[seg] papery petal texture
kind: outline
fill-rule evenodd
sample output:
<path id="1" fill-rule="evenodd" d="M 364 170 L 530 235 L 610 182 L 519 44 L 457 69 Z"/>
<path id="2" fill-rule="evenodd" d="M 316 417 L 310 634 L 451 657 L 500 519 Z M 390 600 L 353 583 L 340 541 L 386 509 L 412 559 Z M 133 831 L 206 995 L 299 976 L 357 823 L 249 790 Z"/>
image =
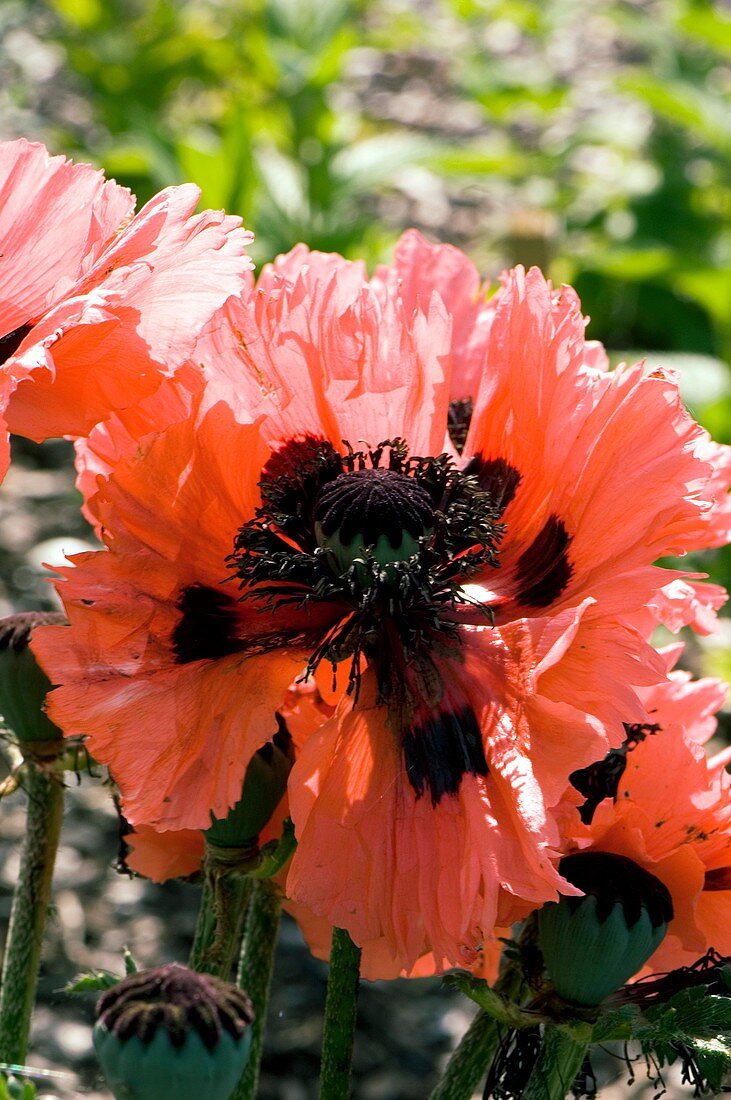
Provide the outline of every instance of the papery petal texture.
<path id="1" fill-rule="evenodd" d="M 657 557 L 708 545 L 710 525 L 720 537 L 725 459 L 683 409 L 673 377 L 633 367 L 610 373 L 600 350 L 584 341 L 585 320 L 571 288 L 555 291 L 537 270 L 511 272 L 489 304 L 474 270 L 461 254 L 411 235 L 402 240 L 394 266 L 369 279 L 363 265 L 298 246 L 217 310 L 174 375 L 154 393 L 112 416 L 79 447 L 80 485 L 107 550 L 75 559 L 58 584 L 72 626 L 36 631 L 34 648 L 54 684 L 48 712 L 68 734 L 86 734 L 93 755 L 110 766 L 132 825 L 172 834 L 204 828 L 238 799 L 247 762 L 284 720 L 298 752 L 287 795 L 299 845 L 285 880 L 289 902 L 325 927 L 345 927 L 364 948 L 370 977 L 482 964 L 499 928 L 570 888 L 556 868 L 568 844 L 566 826 L 581 800 L 568 777 L 622 745 L 628 724 L 648 722 L 662 684 L 677 694 L 682 681 L 646 639 L 673 600 L 678 620 L 710 615 L 717 599 L 695 582 L 654 565 Z M 474 408 L 466 440 L 447 440 L 456 374 L 464 367 Z M 697 690 L 696 748 L 711 727 L 715 690 Z"/>
<path id="2" fill-rule="evenodd" d="M 152 392 L 188 358 L 204 325 L 229 295 L 242 291 L 252 264 L 245 253 L 252 235 L 240 228 L 240 220 L 216 211 L 194 215 L 200 192 L 192 184 L 166 189 L 134 216 L 134 196 L 89 166 L 72 164 L 61 157 L 50 157 L 43 146 L 19 140 L 0 144 L 0 355 L 3 428 L 39 441 L 53 435 L 83 435 L 114 411 L 134 406 Z"/>

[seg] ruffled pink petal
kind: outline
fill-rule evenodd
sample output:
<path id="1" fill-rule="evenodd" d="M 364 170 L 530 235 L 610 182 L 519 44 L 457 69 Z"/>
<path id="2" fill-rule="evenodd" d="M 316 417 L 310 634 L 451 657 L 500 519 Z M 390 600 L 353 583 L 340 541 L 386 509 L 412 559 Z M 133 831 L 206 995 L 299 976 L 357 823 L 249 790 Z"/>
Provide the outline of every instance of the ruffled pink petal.
<path id="1" fill-rule="evenodd" d="M 681 726 L 685 738 L 702 745 L 712 738 L 717 728 L 717 713 L 724 704 L 728 693 L 727 685 L 717 679 L 708 677 L 694 680 L 689 672 L 682 670 L 670 671 L 667 679 L 657 685 L 641 689 L 639 693 L 652 723 L 656 723 L 663 728 L 670 726 Z M 680 655 L 676 652 L 671 655 L 675 660 Z"/>
<path id="2" fill-rule="evenodd" d="M 69 297 L 44 316 L 6 365 L 20 383 L 7 411 L 11 430 L 38 440 L 54 434 L 84 434 L 113 410 L 133 406 L 153 392 L 164 376 L 183 363 L 191 353 L 203 327 L 228 296 L 242 291 L 251 265 L 245 251 L 252 237 L 239 227 L 241 220 L 211 211 L 193 215 L 200 192 L 192 184 L 165 190 L 148 203 L 69 292 Z"/>
<path id="3" fill-rule="evenodd" d="M 417 794 L 406 769 L 400 743 L 382 706 L 377 705 L 370 672 L 364 675 L 358 704 L 344 696 L 333 718 L 308 740 L 290 777 L 290 804 L 299 844 L 287 881 L 288 896 L 336 926 L 346 927 L 359 944 L 385 940 L 394 968 L 408 971 L 426 954 L 450 965 L 473 965 L 478 945 L 493 932 L 506 893 L 516 896 L 524 912 L 568 889 L 554 869 L 561 837 L 552 810 L 565 791 L 569 772 L 598 758 L 623 736 L 620 718 L 611 730 L 600 717 L 549 695 L 560 683 L 557 672 L 575 651 L 580 656 L 590 643 L 592 626 L 583 627 L 582 608 L 564 616 L 565 622 L 536 619 L 465 633 L 462 663 L 445 671 L 445 706 L 467 701 L 482 731 L 487 773 L 463 773 L 457 792 L 437 799 Z M 587 697 L 613 696 L 615 670 L 606 667 L 600 680 L 599 653 L 593 680 L 584 687 Z M 615 721 L 616 703 L 603 714 L 609 726 Z"/>
<path id="4" fill-rule="evenodd" d="M 105 179 L 102 173 L 85 164 L 74 164 L 61 156 L 51 157 L 43 145 L 21 139 L 0 143 L 0 338 L 26 325 L 33 324 L 71 290 L 81 277 L 88 272 L 119 228 L 134 212 L 134 197 L 127 189 Z"/>
<path id="5" fill-rule="evenodd" d="M 727 602 L 728 593 L 722 586 L 704 582 L 705 574 L 690 574 L 664 570 L 666 574 L 673 578 L 661 586 L 648 601 L 646 606 L 634 618 L 635 623 L 649 635 L 658 622 L 676 633 L 685 626 L 690 626 L 698 633 L 705 636 L 718 631 L 717 611 Z"/>
<path id="6" fill-rule="evenodd" d="M 448 393 L 442 361 L 449 347 L 449 317 L 437 297 L 427 315 L 406 316 L 402 302 L 391 296 L 380 297 L 364 279 L 362 266 L 334 257 L 323 257 L 300 248 L 264 273 L 252 297 L 229 301 L 207 341 L 196 351 L 209 376 L 228 380 L 227 402 L 241 420 L 262 418 L 262 433 L 272 445 L 308 432 L 329 440 L 341 450 L 345 439 L 357 449 L 364 441 L 374 446 L 387 438 L 405 436 L 413 454 L 438 454 L 442 449 L 446 421 Z"/>
<path id="7" fill-rule="evenodd" d="M 193 409 L 190 416 L 155 436 L 147 436 L 147 444 L 139 443 L 134 455 L 117 464 L 112 475 L 100 483 L 97 494 L 89 499 L 88 506 L 106 533 L 108 541 L 120 555 L 145 548 L 176 564 L 181 586 L 191 583 L 221 585 L 231 573 L 226 563 L 240 526 L 252 517 L 259 500 L 258 479 L 269 450 L 262 444 L 256 424 L 236 422 L 224 402 L 214 402 L 206 413 Z M 229 584 L 231 598 L 237 595 L 235 584 Z"/>
<path id="8" fill-rule="evenodd" d="M 281 704 L 287 687 L 307 656 L 304 652 L 279 650 L 251 657 L 238 654 L 171 667 L 148 675 L 127 676 L 89 681 L 82 691 L 76 683 L 56 688 L 47 698 L 48 713 L 65 732 L 86 735 L 93 758 L 108 765 L 120 788 L 125 816 L 132 825 L 149 824 L 160 831 L 204 828 L 209 825 L 211 812 L 221 818 L 240 797 L 244 774 L 252 756 L 277 730 L 275 713 Z"/>
<path id="9" fill-rule="evenodd" d="M 450 379 L 450 397 L 453 401 L 473 398 L 477 392 L 480 376 L 486 367 L 487 344 L 495 301 L 488 301 L 488 283 L 482 283 L 476 268 L 464 253 L 449 244 L 432 245 L 415 229 L 403 234 L 396 247 L 392 267 L 383 266 L 376 268 L 373 284 L 382 283 L 386 291 L 400 296 L 407 313 L 412 315 L 417 311 L 428 317 L 434 293 L 439 296 L 451 319 L 452 325 L 448 365 Z"/>
<path id="10" fill-rule="evenodd" d="M 555 295 L 538 270 L 516 269 L 499 295 L 488 348 L 489 371 L 484 374 L 464 454 L 465 461 L 493 471 L 498 462 L 511 471 L 513 490 L 503 516 L 507 529 L 501 553 L 501 569 L 488 577 L 500 621 L 593 596 L 607 615 L 627 615 L 644 607 L 662 585 L 662 575 L 651 564 L 662 555 L 683 553 L 708 537 L 709 515 L 718 506 L 719 478 L 705 434 L 683 408 L 674 377 L 659 370 L 646 377 L 640 367 L 619 369 L 612 373 L 585 367 L 584 321 L 575 294 L 567 287 Z"/>
<path id="11" fill-rule="evenodd" d="M 76 485 L 83 498 L 82 510 L 101 538 L 101 532 L 92 510 L 94 496 L 117 466 L 134 458 L 140 448 L 147 449 L 156 435 L 191 416 L 200 401 L 203 384 L 202 372 L 191 363 L 186 363 L 170 378 L 166 378 L 152 395 L 135 406 L 112 414 L 109 418 L 92 429 L 88 436 L 75 440 L 77 478 Z"/>

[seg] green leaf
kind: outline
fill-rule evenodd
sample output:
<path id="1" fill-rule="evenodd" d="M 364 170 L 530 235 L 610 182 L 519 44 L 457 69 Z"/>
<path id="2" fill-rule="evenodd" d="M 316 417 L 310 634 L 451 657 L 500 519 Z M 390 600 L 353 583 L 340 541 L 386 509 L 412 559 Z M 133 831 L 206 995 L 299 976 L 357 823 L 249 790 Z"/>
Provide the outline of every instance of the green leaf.
<path id="1" fill-rule="evenodd" d="M 113 987 L 121 981 L 121 977 L 105 970 L 99 970 L 79 975 L 63 988 L 63 992 L 76 995 L 103 992 Z"/>
<path id="2" fill-rule="evenodd" d="M 139 969 L 128 947 L 125 946 L 123 950 L 123 958 L 125 970 L 125 974 L 128 976 L 137 973 Z"/>
<path id="3" fill-rule="evenodd" d="M 726 1077 L 731 1069 L 731 1048 L 721 1038 L 706 1040 L 698 1040 L 692 1044 L 692 1049 L 699 1067 L 713 1092 L 720 1092 Z"/>
<path id="4" fill-rule="evenodd" d="M 649 1025 L 647 1038 L 651 1040 L 653 1033 L 660 1039 L 677 1040 L 713 1039 L 724 1033 L 731 1034 L 731 998 L 709 995 L 705 986 L 701 986 L 684 990 L 674 996 L 666 1003 L 646 1010 L 645 1017 Z"/>
<path id="5" fill-rule="evenodd" d="M 629 1004 L 612 1011 L 604 1011 L 595 1024 L 593 1029 L 592 1040 L 594 1044 L 612 1041 L 626 1041 L 632 1037 L 640 1016 L 639 1009 L 634 1005 Z"/>

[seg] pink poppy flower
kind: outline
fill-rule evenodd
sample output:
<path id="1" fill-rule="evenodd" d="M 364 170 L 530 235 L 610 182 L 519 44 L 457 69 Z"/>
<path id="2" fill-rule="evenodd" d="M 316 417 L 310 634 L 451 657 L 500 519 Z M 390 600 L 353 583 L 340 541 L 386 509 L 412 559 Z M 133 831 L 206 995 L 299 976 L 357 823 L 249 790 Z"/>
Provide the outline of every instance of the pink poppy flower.
<path id="1" fill-rule="evenodd" d="M 193 214 L 200 192 L 192 185 L 170 188 L 158 195 L 134 217 L 134 196 L 87 165 L 75 165 L 61 157 L 50 157 L 44 146 L 20 140 L 0 144 L 0 412 L 3 437 L 0 477 L 8 466 L 7 429 L 38 441 L 53 435 L 83 435 L 113 410 L 137 404 L 190 355 L 200 329 L 226 297 L 241 290 L 251 264 L 244 250 L 253 237 L 240 228 L 240 220 L 215 211 Z"/>
<path id="2" fill-rule="evenodd" d="M 720 490 L 704 433 L 684 411 L 673 378 L 635 368 L 613 373 L 587 366 L 583 318 L 572 290 L 553 291 L 537 270 L 512 272 L 498 298 L 463 453 L 445 448 L 451 393 L 451 317 L 438 292 L 424 305 L 405 304 L 396 282 L 366 280 L 362 266 L 299 248 L 263 271 L 254 291 L 225 305 L 195 348 L 205 382 L 179 420 L 122 448 L 87 505 L 99 522 L 109 552 L 78 556 L 59 585 L 72 627 L 37 631 L 35 647 L 54 685 L 48 710 L 62 729 L 88 735 L 93 755 L 111 766 L 130 822 L 163 831 L 203 828 L 237 801 L 247 761 L 266 739 L 288 681 L 306 663 L 325 691 L 328 665 L 336 666 L 332 715 L 304 744 L 290 777 L 289 802 L 299 843 L 287 880 L 287 894 L 330 924 L 346 927 L 359 943 L 382 942 L 394 969 L 410 971 L 423 956 L 463 965 L 509 913 L 553 899 L 566 885 L 555 870 L 562 838 L 557 813 L 570 775 L 623 741 L 624 725 L 647 717 L 635 688 L 662 680 L 666 669 L 636 626 L 647 604 L 674 575 L 652 563 L 705 537 Z"/>

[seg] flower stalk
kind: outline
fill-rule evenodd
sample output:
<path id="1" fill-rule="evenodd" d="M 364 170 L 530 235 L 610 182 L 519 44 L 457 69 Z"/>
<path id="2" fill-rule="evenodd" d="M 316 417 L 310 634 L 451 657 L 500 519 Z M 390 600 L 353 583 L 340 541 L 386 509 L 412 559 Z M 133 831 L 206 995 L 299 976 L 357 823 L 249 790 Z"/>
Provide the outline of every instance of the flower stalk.
<path id="1" fill-rule="evenodd" d="M 281 914 L 281 903 L 278 889 L 270 879 L 264 878 L 253 882 L 247 916 L 237 979 L 237 983 L 248 995 L 252 1003 L 255 1015 L 252 1027 L 252 1048 L 247 1066 L 231 1100 L 254 1100 L 257 1092 L 269 993 Z"/>
<path id="2" fill-rule="evenodd" d="M 199 972 L 204 972 L 226 980 L 229 976 L 240 949 L 243 926 L 252 889 L 251 880 L 244 874 L 224 868 L 207 859 L 204 883 L 194 941 L 189 961 L 190 968 Z"/>
<path id="3" fill-rule="evenodd" d="M 360 970 L 361 949 L 354 944 L 346 930 L 338 928 L 333 929 L 325 1013 L 319 1100 L 346 1100 L 350 1093 L 352 1058 L 356 1020 Z"/>
<path id="4" fill-rule="evenodd" d="M 523 1100 L 563 1100 L 570 1092 L 573 1084 L 581 1068 L 590 1045 L 590 1038 L 585 1039 L 553 1025 L 547 1024 L 545 1029 L 538 1057 L 525 1090 Z M 592 1029 L 587 1028 L 589 1036 Z"/>
<path id="5" fill-rule="evenodd" d="M 480 1009 L 447 1063 L 443 1076 L 431 1094 L 430 1100 L 469 1100 L 484 1078 L 495 1055 L 505 1031 L 504 1025 L 484 1009 Z M 514 1001 L 520 1002 L 525 983 L 521 967 L 515 955 L 506 958 L 499 977 L 492 988 L 493 992 Z M 527 922 L 520 940 L 531 935 L 533 922 Z"/>
<path id="6" fill-rule="evenodd" d="M 448 1062 L 444 1075 L 432 1093 L 431 1100 L 469 1100 L 485 1075 L 499 1044 L 501 1033 L 501 1025 L 492 1017 L 480 1009 Z"/>
<path id="7" fill-rule="evenodd" d="M 64 793 L 61 769 L 51 761 L 40 763 L 30 761 L 25 765 L 23 785 L 28 795 L 26 832 L 21 855 L 20 873 L 14 893 L 0 989 L 0 1061 L 7 1063 L 24 1063 L 26 1055 L 31 1018 L 40 964 L 44 928 L 51 895 L 51 886 L 63 815 Z"/>

